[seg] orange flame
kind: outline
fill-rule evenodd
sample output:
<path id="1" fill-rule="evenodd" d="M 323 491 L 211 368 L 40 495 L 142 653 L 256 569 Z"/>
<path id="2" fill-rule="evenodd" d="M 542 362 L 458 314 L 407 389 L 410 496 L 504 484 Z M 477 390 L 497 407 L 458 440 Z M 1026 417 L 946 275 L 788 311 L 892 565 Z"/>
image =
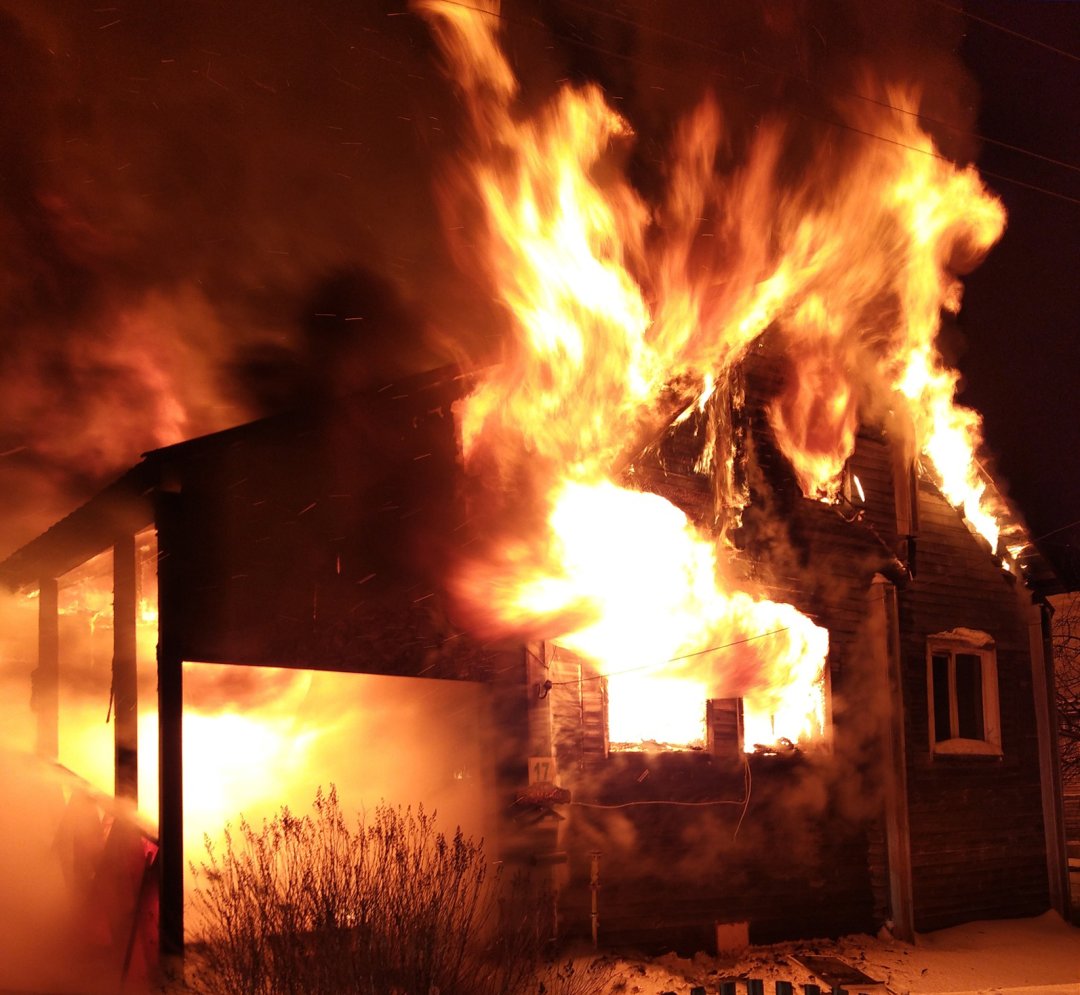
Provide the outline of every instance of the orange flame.
<path id="1" fill-rule="evenodd" d="M 707 390 L 769 325 L 778 329 L 793 363 L 789 382 L 769 412 L 774 434 L 807 496 L 835 501 L 861 416 L 901 411 L 892 427 L 913 438 L 939 474 L 944 493 L 994 545 L 997 537 L 976 467 L 979 417 L 954 405 L 956 379 L 934 350 L 941 311 L 960 305 L 955 269 L 977 262 L 1004 230 L 1004 211 L 971 170 L 946 161 L 918 126 L 916 95 L 866 80 L 862 89 L 879 99 L 840 109 L 856 133 L 813 156 L 801 187 L 778 181 L 787 135 L 781 122 L 762 122 L 743 166 L 723 178 L 714 168 L 723 141 L 722 112 L 709 98 L 676 132 L 666 201 L 651 209 L 618 168 L 633 131 L 593 86 L 564 87 L 540 113 L 523 117 L 516 106 L 517 82 L 498 45 L 496 7 L 480 10 L 440 0 L 420 0 L 471 115 L 476 143 L 462 170 L 484 218 L 480 267 L 511 315 L 513 334 L 501 364 L 484 379 L 458 411 L 467 466 L 490 476 L 517 515 L 495 552 L 464 570 L 459 593 L 495 631 L 543 635 L 595 660 L 608 675 L 647 667 L 698 681 L 708 695 L 739 692 L 773 726 L 783 702 L 794 702 L 799 731 L 821 724 L 821 681 L 828 635 L 794 609 L 729 589 L 712 539 L 701 535 L 664 499 L 621 487 L 622 470 L 644 438 Z M 715 648 L 776 630 L 781 634 L 733 655 Z"/>
<path id="2" fill-rule="evenodd" d="M 458 588 L 496 630 L 542 629 L 548 637 L 595 661 L 613 678 L 646 668 L 691 678 L 711 697 L 795 684 L 819 686 L 829 637 L 793 608 L 723 589 L 714 541 L 697 533 L 680 511 L 660 497 L 619 486 L 613 478 L 645 428 L 657 421 L 662 391 L 682 372 L 704 393 L 706 365 L 688 361 L 695 341 L 714 359 L 739 351 L 699 335 L 705 303 L 686 281 L 654 312 L 635 273 L 648 263 L 644 249 L 651 212 L 612 163 L 614 147 L 630 134 L 629 125 L 605 105 L 598 88 L 566 89 L 537 117 L 518 121 L 511 112 L 512 76 L 494 41 L 491 20 L 439 2 L 425 2 L 479 127 L 481 150 L 466 168 L 483 204 L 488 239 L 484 262 L 515 322 L 516 339 L 498 372 L 483 381 L 460 411 L 466 460 L 497 469 L 503 486 L 516 485 L 527 508 L 538 507 L 543 524 L 466 569 Z M 738 295 L 744 344 L 763 329 L 782 283 L 776 280 Z M 687 215 L 699 209 L 694 185 L 685 183 L 670 207 L 675 223 L 669 265 L 658 272 L 660 283 L 674 281 L 674 259 L 688 254 Z M 721 652 L 728 643 L 755 639 L 769 633 L 770 646 L 744 642 L 741 656 Z M 684 163 L 688 174 L 701 174 L 704 157 Z M 684 141 L 702 151 L 700 136 L 689 132 Z M 612 700 L 626 700 L 629 679 Z"/>

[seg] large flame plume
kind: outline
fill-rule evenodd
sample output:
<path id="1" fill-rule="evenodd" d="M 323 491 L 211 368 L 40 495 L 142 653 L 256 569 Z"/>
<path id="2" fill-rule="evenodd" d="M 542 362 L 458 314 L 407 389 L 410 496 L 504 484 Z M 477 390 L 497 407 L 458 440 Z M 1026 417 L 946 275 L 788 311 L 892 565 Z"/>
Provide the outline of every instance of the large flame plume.
<path id="1" fill-rule="evenodd" d="M 734 694 L 800 701 L 821 679 L 828 635 L 795 609 L 733 588 L 711 538 L 697 532 L 678 508 L 628 486 L 627 468 L 645 438 L 694 402 L 771 326 L 782 338 L 792 367 L 787 384 L 770 409 L 771 426 L 807 497 L 836 500 L 861 417 L 891 418 L 890 427 L 930 459 L 946 495 L 994 546 L 998 535 L 976 464 L 979 416 L 955 405 L 956 378 L 934 346 L 942 312 L 960 307 L 959 272 L 977 262 L 1003 232 L 1004 211 L 975 174 L 944 159 L 918 124 L 918 94 L 864 79 L 861 89 L 877 99 L 837 107 L 849 130 L 805 160 L 793 184 L 788 129 L 781 120 L 761 121 L 744 159 L 727 171 L 716 165 L 731 159 L 722 111 L 710 97 L 676 130 L 662 203 L 648 204 L 622 170 L 633 132 L 596 86 L 564 86 L 538 113 L 522 114 L 515 76 L 499 47 L 497 10 L 420 0 L 472 119 L 473 146 L 463 161 L 463 181 L 483 216 L 479 266 L 511 317 L 512 333 L 500 363 L 485 374 L 460 411 L 465 460 L 496 496 L 502 530 L 490 553 L 463 571 L 458 592 L 492 631 L 543 635 L 589 657 L 609 675 L 648 666 L 701 681 L 708 695 Z M 819 723 L 812 705 L 802 731 Z M 740 653 L 719 652 L 739 641 Z"/>

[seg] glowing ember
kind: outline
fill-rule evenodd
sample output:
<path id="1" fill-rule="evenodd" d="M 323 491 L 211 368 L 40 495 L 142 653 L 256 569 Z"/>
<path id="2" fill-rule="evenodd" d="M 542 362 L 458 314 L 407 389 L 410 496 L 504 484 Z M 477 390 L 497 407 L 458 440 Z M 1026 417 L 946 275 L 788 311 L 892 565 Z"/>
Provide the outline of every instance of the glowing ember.
<path id="1" fill-rule="evenodd" d="M 854 493 L 853 497 L 857 497 L 859 503 L 866 503 L 866 494 L 860 479 L 857 475 L 852 474 L 851 480 L 854 488 Z"/>

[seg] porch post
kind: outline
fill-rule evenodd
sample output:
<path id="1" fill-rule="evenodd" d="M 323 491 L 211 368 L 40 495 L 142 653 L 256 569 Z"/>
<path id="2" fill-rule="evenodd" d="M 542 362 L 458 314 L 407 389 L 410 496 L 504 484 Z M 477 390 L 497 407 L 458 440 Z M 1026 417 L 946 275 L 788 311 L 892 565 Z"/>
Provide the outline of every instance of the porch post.
<path id="1" fill-rule="evenodd" d="M 54 578 L 41 578 L 39 588 L 38 647 L 38 665 L 32 676 L 32 695 L 37 727 L 36 733 L 38 754 L 44 758 L 55 761 L 58 757 L 59 695 L 59 633 L 58 610 L 58 581 Z"/>
<path id="2" fill-rule="evenodd" d="M 881 736 L 885 799 L 885 815 L 890 904 L 895 936 L 907 942 L 914 942 L 914 915 L 909 814 L 906 772 L 905 724 L 902 692 L 898 610 L 895 586 L 880 575 L 876 575 L 871 590 L 871 618 L 875 633 L 874 650 L 879 675 L 885 677 L 888 700 L 888 723 Z"/>
<path id="3" fill-rule="evenodd" d="M 1044 604 L 1032 603 L 1029 609 L 1029 639 L 1033 680 L 1032 684 L 1038 741 L 1042 805 L 1050 903 L 1068 921 L 1070 914 L 1070 893 L 1064 827 L 1063 792 L 1060 769 L 1055 692 L 1055 673 L 1050 635 L 1050 616 Z"/>
<path id="4" fill-rule="evenodd" d="M 182 955 L 184 943 L 184 881 L 182 731 L 182 707 L 183 693 L 182 660 L 178 657 L 164 653 L 159 643 L 158 662 L 159 755 L 159 857 L 161 878 L 160 905 L 160 946 L 163 955 Z"/>
<path id="5" fill-rule="evenodd" d="M 183 640 L 181 616 L 184 596 L 182 494 L 173 492 L 158 492 L 155 513 L 159 542 L 158 573 L 159 627 L 157 657 L 159 731 L 159 795 L 160 949 L 163 956 L 182 956 L 184 951 L 184 908 L 183 775 Z"/>
<path id="6" fill-rule="evenodd" d="M 119 539 L 113 547 L 114 599 L 113 608 L 114 644 L 112 674 L 115 722 L 114 729 L 114 792 L 116 797 L 138 801 L 138 704 L 136 646 L 136 556 L 134 535 Z"/>

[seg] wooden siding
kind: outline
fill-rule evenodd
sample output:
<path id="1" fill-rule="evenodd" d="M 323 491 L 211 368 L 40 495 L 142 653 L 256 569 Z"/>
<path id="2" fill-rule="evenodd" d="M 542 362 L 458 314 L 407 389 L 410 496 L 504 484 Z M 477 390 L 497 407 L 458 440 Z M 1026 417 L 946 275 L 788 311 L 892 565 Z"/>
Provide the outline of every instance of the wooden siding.
<path id="1" fill-rule="evenodd" d="M 975 919 L 1024 916 L 1041 913 L 1049 907 L 1038 754 L 1026 614 L 1014 579 L 1000 567 L 983 541 L 972 536 L 960 517 L 927 481 L 919 483 L 919 529 L 916 579 L 900 592 L 901 650 L 903 658 L 913 875 L 917 930 L 933 929 Z M 961 627 L 988 633 L 995 642 L 999 690 L 1002 757 L 933 755 L 930 743 L 926 654 L 927 636 Z"/>
<path id="2" fill-rule="evenodd" d="M 735 414 L 745 434 L 745 463 L 736 469 L 751 497 L 741 525 L 730 532 L 743 551 L 736 559 L 747 581 L 769 596 L 793 603 L 830 630 L 831 747 L 793 757 L 752 755 L 745 763 L 698 752 L 604 754 L 602 737 L 582 726 L 582 716 L 595 705 L 602 683 L 583 699 L 580 669 L 562 675 L 550 697 L 561 783 L 574 795 L 561 843 L 569 857 L 568 880 L 559 901 L 564 932 L 583 937 L 589 933 L 591 855 L 600 852 L 600 935 L 603 942 L 692 950 L 712 947 L 715 922 L 748 920 L 754 942 L 873 929 L 882 921 L 884 863 L 874 759 L 877 728 L 863 707 L 868 677 L 860 666 L 867 590 L 876 571 L 895 562 L 896 532 L 889 447 L 879 433 L 860 435 L 856 461 L 875 516 L 802 499 L 786 463 L 772 445 L 764 407 L 777 382 L 776 368 L 763 358 L 746 368 L 745 405 Z M 706 531 L 728 525 L 717 505 L 715 477 L 694 469 L 707 436 L 706 415 L 695 413 L 662 437 L 633 465 L 633 484 L 664 495 Z"/>
<path id="3" fill-rule="evenodd" d="M 871 674 L 866 593 L 876 572 L 897 584 L 914 907 L 916 929 L 925 930 L 982 917 L 1029 915 L 1049 907 L 1026 616 L 1013 580 L 928 482 L 915 487 L 915 519 L 896 503 L 899 490 L 913 491 L 907 469 L 884 433 L 863 428 L 848 468 L 859 477 L 867 498 L 829 505 L 804 499 L 767 426 L 767 404 L 785 377 L 782 365 L 764 347 L 749 354 L 741 375 L 746 404 L 733 415 L 743 430 L 744 462 L 734 470 L 750 497 L 739 526 L 731 529 L 744 579 L 777 600 L 788 601 L 829 629 L 830 751 L 789 759 L 754 755 L 743 772 L 700 753 L 590 755 L 581 727 L 582 698 L 552 703 L 561 776 L 575 797 L 562 839 L 570 860 L 568 883 L 561 899 L 566 929 L 584 935 L 588 921 L 590 853 L 601 852 L 601 937 L 614 941 L 699 944 L 715 921 L 749 919 L 755 941 L 877 927 L 889 913 L 887 846 L 884 839 L 881 779 L 881 674 Z M 926 658 L 926 636 L 962 626 L 991 633 L 997 648 L 1003 758 L 930 756 Z M 701 528 L 731 526 L 717 506 L 717 479 L 694 469 L 706 436 L 705 415 L 694 414 L 660 438 L 632 468 L 633 482 L 673 500 Z M 747 800 L 743 779 L 749 772 L 752 788 Z"/>
<path id="4" fill-rule="evenodd" d="M 1064 796 L 1064 809 L 1066 836 L 1070 842 L 1080 842 L 1080 789 L 1066 789 Z"/>

